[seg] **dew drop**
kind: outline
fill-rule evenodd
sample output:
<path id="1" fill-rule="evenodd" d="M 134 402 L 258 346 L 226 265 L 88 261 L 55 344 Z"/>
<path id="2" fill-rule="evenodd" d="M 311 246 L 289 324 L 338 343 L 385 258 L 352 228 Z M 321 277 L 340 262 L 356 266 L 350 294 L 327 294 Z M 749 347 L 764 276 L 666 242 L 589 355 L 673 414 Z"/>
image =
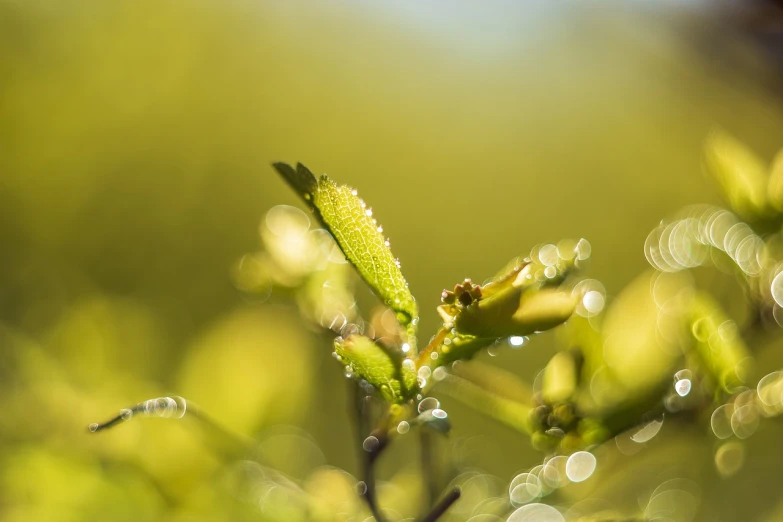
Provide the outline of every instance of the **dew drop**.
<path id="1" fill-rule="evenodd" d="M 675 390 L 680 397 L 684 397 L 689 394 L 691 390 L 692 384 L 689 379 L 683 379 L 675 382 Z"/>
<path id="2" fill-rule="evenodd" d="M 749 437 L 755 432 L 759 425 L 759 413 L 757 408 L 754 403 L 749 403 L 737 408 L 736 408 L 731 417 L 730 422 L 733 433 L 740 439 L 745 439 Z"/>
<path id="3" fill-rule="evenodd" d="M 580 451 L 571 455 L 568 459 L 566 465 L 566 474 L 572 482 L 581 482 L 588 479 L 595 471 L 597 462 L 595 456 L 591 453 L 584 451 Z"/>
<path id="4" fill-rule="evenodd" d="M 365 452 L 374 452 L 379 446 L 380 442 L 377 437 L 371 435 L 366 438 L 363 442 L 362 446 Z"/>
<path id="5" fill-rule="evenodd" d="M 771 294 L 778 306 L 783 306 L 783 271 L 782 271 L 776 275 L 772 281 L 771 286 Z"/>
<path id="6" fill-rule="evenodd" d="M 768 407 L 779 408 L 783 397 L 783 372 L 776 371 L 769 374 L 760 379 L 757 385 L 757 391 L 758 397 L 762 404 Z"/>
<path id="7" fill-rule="evenodd" d="M 588 259 L 591 255 L 591 245 L 586 239 L 582 238 L 577 243 L 575 251 L 576 251 L 576 256 L 578 260 L 584 260 Z"/>
<path id="8" fill-rule="evenodd" d="M 688 395 L 692 388 L 692 373 L 689 369 L 684 369 L 679 371 L 675 373 L 674 378 L 674 387 L 676 392 L 680 397 L 684 397 Z"/>
<path id="9" fill-rule="evenodd" d="M 650 440 L 658 434 L 662 428 L 665 417 L 663 415 L 658 419 L 653 420 L 637 431 L 631 436 L 631 440 L 639 444 L 642 444 Z"/>
<path id="10" fill-rule="evenodd" d="M 404 434 L 408 433 L 410 429 L 410 425 L 409 423 L 405 421 L 401 421 L 397 426 L 397 432 L 400 434 Z"/>
<path id="11" fill-rule="evenodd" d="M 721 476 L 725 478 L 736 474 L 741 468 L 745 460 L 745 455 L 744 446 L 738 442 L 729 442 L 720 446 L 717 450 L 714 457 L 715 465 Z"/>
<path id="12" fill-rule="evenodd" d="M 733 431 L 731 425 L 731 421 L 733 410 L 733 405 L 723 405 L 716 408 L 711 417 L 711 427 L 716 437 L 720 439 L 726 439 L 733 435 Z"/>
<path id="13" fill-rule="evenodd" d="M 540 497 L 542 490 L 540 479 L 535 475 L 531 473 L 522 473 L 513 479 L 509 488 L 509 497 L 511 502 L 514 506 L 518 506 L 529 503 L 534 500 Z"/>
<path id="14" fill-rule="evenodd" d="M 587 312 L 590 314 L 596 314 L 600 313 L 603 309 L 605 304 L 605 299 L 602 293 L 596 290 L 592 290 L 587 292 L 584 296 L 582 300 L 582 304 Z"/>
<path id="15" fill-rule="evenodd" d="M 518 348 L 524 346 L 529 340 L 529 338 L 525 336 L 512 336 L 507 339 L 512 348 Z"/>
<path id="16" fill-rule="evenodd" d="M 96 432 L 99 426 L 99 424 L 97 423 L 91 423 L 88 428 L 90 432 Z"/>
<path id="17" fill-rule="evenodd" d="M 555 265 L 559 258 L 556 246 L 551 244 L 546 244 L 541 246 L 538 253 L 538 257 L 542 264 L 549 266 Z"/>
<path id="18" fill-rule="evenodd" d="M 562 455 L 551 458 L 542 465 L 539 475 L 544 485 L 551 489 L 555 489 L 566 486 L 569 482 L 569 481 L 565 471 L 565 467 L 567 463 L 568 457 Z"/>
<path id="19" fill-rule="evenodd" d="M 426 411 L 438 409 L 440 405 L 439 401 L 433 397 L 427 397 L 420 402 L 418 406 L 418 412 L 423 413 Z"/>
<path id="20" fill-rule="evenodd" d="M 120 411 L 120 415 L 122 419 L 126 421 L 131 419 L 133 415 L 133 411 L 129 409 L 124 409 Z"/>

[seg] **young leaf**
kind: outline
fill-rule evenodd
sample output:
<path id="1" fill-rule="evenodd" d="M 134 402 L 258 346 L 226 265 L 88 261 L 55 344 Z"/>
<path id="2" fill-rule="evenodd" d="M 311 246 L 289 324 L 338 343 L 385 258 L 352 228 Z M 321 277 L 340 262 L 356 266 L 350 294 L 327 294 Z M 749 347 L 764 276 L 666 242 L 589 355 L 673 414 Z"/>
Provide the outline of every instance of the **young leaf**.
<path id="1" fill-rule="evenodd" d="M 335 341 L 335 351 L 339 358 L 355 376 L 366 381 L 370 384 L 379 389 L 384 398 L 391 402 L 402 402 L 404 391 L 400 381 L 401 377 L 408 384 L 413 384 L 409 378 L 404 368 L 400 369 L 386 351 L 370 339 L 361 335 L 352 335 L 345 339 L 339 338 Z"/>
<path id="2" fill-rule="evenodd" d="M 274 168 L 313 210 L 326 229 L 333 235 L 346 257 L 356 268 L 362 277 L 384 303 L 395 311 L 400 322 L 408 326 L 418 315 L 417 305 L 400 270 L 398 261 L 394 258 L 382 233 L 382 229 L 372 217 L 372 212 L 350 187 L 339 185 L 324 174 L 319 180 L 303 165 L 297 164 L 296 170 L 285 163 L 273 163 Z"/>

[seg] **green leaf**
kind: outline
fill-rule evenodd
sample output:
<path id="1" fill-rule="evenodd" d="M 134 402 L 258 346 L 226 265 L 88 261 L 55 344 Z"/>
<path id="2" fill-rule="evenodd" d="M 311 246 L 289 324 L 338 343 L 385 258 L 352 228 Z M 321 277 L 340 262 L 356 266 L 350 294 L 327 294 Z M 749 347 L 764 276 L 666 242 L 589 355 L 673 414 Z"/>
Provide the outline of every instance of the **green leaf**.
<path id="1" fill-rule="evenodd" d="M 344 365 L 358 378 L 365 380 L 379 390 L 386 400 L 398 403 L 404 400 L 400 379 L 403 370 L 394 361 L 387 351 L 367 337 L 360 335 L 352 335 L 344 339 L 338 337 L 335 341 L 335 351 Z M 405 382 L 410 382 L 406 375 Z"/>
<path id="2" fill-rule="evenodd" d="M 707 171 L 719 185 L 724 197 L 731 206 L 733 210 L 746 219 L 751 219 L 765 216 L 768 211 L 766 196 L 768 180 L 767 168 L 759 157 L 752 151 L 726 132 L 716 129 L 711 132 L 707 139 L 705 149 L 705 165 Z"/>
<path id="3" fill-rule="evenodd" d="M 771 205 L 777 212 L 783 212 L 783 150 L 780 150 L 773 160 L 770 172 L 770 177 L 768 185 L 768 198 Z"/>
<path id="4" fill-rule="evenodd" d="M 417 305 L 401 272 L 399 264 L 390 251 L 388 240 L 382 235 L 382 228 L 372 216 L 372 211 L 358 196 L 356 191 L 345 185 L 339 185 L 324 174 L 318 180 L 304 165 L 298 164 L 296 170 L 284 163 L 273 163 L 274 167 L 283 178 L 302 198 L 310 206 L 323 225 L 334 237 L 346 257 L 356 268 L 362 277 L 384 303 L 395 311 L 400 322 L 407 327 L 418 315 Z"/>
<path id="5" fill-rule="evenodd" d="M 750 369 L 751 355 L 739 333 L 738 327 L 725 313 L 717 302 L 710 296 L 700 292 L 694 299 L 690 311 L 690 327 L 695 343 L 696 352 L 705 370 L 712 378 L 717 388 L 728 393 L 735 393 L 738 388 L 745 384 Z"/>
<path id="6" fill-rule="evenodd" d="M 542 395 L 545 401 L 550 404 L 560 403 L 568 401 L 573 396 L 577 386 L 577 366 L 573 356 L 567 352 L 557 352 L 550 360 L 545 368 L 543 376 Z"/>
<path id="7" fill-rule="evenodd" d="M 438 383 L 438 391 L 454 398 L 481 413 L 523 433 L 530 433 L 529 417 L 531 408 L 529 404 L 518 402 L 496 394 L 469 380 L 447 373 L 442 381 Z"/>

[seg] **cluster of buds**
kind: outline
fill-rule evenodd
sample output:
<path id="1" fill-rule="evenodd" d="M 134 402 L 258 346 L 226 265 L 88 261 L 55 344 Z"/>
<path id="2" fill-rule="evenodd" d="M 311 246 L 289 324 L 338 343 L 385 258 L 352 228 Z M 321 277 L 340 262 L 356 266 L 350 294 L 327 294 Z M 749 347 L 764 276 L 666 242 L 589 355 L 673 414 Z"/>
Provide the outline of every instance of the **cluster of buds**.
<path id="1" fill-rule="evenodd" d="M 482 289 L 481 285 L 475 284 L 469 279 L 465 279 L 462 283 L 455 285 L 454 290 L 451 291 L 444 289 L 441 295 L 441 302 L 444 304 L 439 308 L 439 312 L 449 318 L 453 317 L 458 313 L 459 309 L 467 307 L 476 302 L 482 299 Z"/>

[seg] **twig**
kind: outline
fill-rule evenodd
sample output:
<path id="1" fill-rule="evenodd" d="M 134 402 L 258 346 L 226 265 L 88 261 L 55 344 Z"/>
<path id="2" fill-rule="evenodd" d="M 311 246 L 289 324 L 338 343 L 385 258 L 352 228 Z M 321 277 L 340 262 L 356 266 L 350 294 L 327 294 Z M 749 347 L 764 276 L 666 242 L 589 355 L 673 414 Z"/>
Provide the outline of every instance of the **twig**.
<path id="1" fill-rule="evenodd" d="M 433 452 L 432 435 L 426 427 L 421 426 L 419 430 L 421 469 L 427 489 L 427 505 L 430 506 L 434 505 L 437 499 L 439 491 L 435 474 L 435 468 L 433 460 Z"/>
<path id="2" fill-rule="evenodd" d="M 89 432 L 96 433 L 109 429 L 138 416 L 180 419 L 186 415 L 199 422 L 214 446 L 218 447 L 222 453 L 232 456 L 249 452 L 253 445 L 251 440 L 231 432 L 213 420 L 196 405 L 190 401 L 178 396 L 152 399 L 141 402 L 129 408 L 122 409 L 116 416 L 102 423 L 93 423 L 88 426 Z"/>
<path id="3" fill-rule="evenodd" d="M 357 438 L 359 450 L 359 459 L 361 463 L 363 479 L 359 484 L 360 492 L 376 522 L 384 522 L 377 500 L 377 491 L 374 470 L 374 463 L 387 444 L 387 437 L 384 431 L 375 429 L 369 436 L 364 436 L 369 430 L 369 416 L 367 410 L 369 396 L 365 395 L 358 383 L 353 383 L 353 393 L 352 393 L 357 431 Z"/>
<path id="4" fill-rule="evenodd" d="M 420 522 L 435 522 L 461 497 L 461 491 L 459 487 L 455 487 L 442 499 L 438 502 L 426 516 L 422 518 Z"/>

